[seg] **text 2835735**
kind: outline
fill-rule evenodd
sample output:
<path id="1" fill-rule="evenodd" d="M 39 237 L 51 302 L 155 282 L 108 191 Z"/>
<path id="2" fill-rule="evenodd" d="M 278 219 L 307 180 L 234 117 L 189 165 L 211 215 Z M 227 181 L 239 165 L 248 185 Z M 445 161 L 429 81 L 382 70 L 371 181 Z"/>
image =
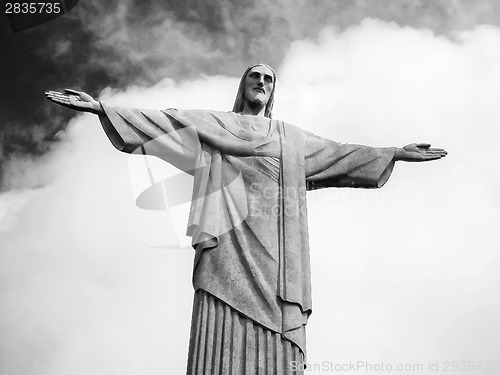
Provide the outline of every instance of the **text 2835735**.
<path id="1" fill-rule="evenodd" d="M 61 3 L 57 2 L 12 2 L 6 2 L 5 5 L 4 12 L 7 14 L 59 14 L 62 10 Z"/>

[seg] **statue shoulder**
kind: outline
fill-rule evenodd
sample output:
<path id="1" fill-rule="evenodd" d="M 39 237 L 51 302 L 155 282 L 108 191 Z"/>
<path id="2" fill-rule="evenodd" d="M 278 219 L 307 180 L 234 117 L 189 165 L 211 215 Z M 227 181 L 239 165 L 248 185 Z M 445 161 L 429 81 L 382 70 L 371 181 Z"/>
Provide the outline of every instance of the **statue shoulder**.
<path id="1" fill-rule="evenodd" d="M 311 133 L 303 129 L 298 126 L 288 123 L 281 121 L 277 122 L 281 122 L 284 130 L 285 136 L 288 138 L 294 138 L 296 141 L 305 142 L 307 139 L 311 134 Z"/>

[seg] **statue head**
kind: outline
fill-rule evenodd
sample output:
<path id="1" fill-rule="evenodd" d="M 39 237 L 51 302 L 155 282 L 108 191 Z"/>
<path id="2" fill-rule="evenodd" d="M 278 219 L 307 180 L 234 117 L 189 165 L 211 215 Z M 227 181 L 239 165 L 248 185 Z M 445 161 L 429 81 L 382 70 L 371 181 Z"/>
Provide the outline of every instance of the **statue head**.
<path id="1" fill-rule="evenodd" d="M 246 69 L 241 79 L 233 108 L 233 112 L 237 113 L 242 111 L 246 101 L 252 103 L 260 103 L 265 104 L 265 109 L 264 116 L 270 118 L 272 117 L 272 112 L 276 82 L 276 75 L 273 69 L 267 65 L 263 64 L 254 64 Z"/>

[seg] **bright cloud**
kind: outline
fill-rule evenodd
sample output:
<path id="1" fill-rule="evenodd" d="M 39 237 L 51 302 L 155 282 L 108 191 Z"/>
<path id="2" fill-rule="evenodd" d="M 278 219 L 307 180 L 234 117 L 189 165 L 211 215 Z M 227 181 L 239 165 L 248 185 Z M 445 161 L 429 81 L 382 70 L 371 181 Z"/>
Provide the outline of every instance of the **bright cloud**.
<path id="1" fill-rule="evenodd" d="M 496 228 L 499 221 L 498 173 L 496 149 L 500 111 L 497 101 L 500 84 L 500 28 L 484 26 L 459 34 L 455 42 L 429 32 L 366 19 L 362 24 L 340 32 L 326 28 L 318 42 L 295 41 L 279 69 L 274 116 L 340 142 L 362 143 L 381 147 L 428 141 L 451 152 L 446 160 L 423 164 L 398 164 L 391 179 L 382 190 L 326 190 L 309 193 L 309 210 L 314 309 L 309 326 L 309 363 L 349 361 L 422 362 L 433 360 L 495 360 L 500 346 L 498 275 L 500 237 Z M 117 152 L 108 142 L 95 117 L 77 115 L 51 153 L 35 161 L 12 161 L 6 177 L 11 190 L 0 195 L 0 268 L 2 319 L 0 326 L 0 371 L 11 374 L 138 374 L 183 373 L 187 354 L 192 295 L 190 283 L 192 251 L 158 248 L 177 244 L 172 225 L 179 225 L 169 212 L 139 210 L 134 204 L 128 172 L 129 155 Z M 104 90 L 100 99 L 116 104 L 160 109 L 166 107 L 230 110 L 239 79 L 219 76 L 176 82 L 167 78 L 150 88 L 130 87 L 125 91 Z"/>

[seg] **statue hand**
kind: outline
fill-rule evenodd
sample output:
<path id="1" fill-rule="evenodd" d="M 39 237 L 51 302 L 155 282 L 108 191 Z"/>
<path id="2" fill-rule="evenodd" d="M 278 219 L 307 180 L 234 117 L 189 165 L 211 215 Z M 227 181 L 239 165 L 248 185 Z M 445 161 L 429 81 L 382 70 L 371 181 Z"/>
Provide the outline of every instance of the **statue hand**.
<path id="1" fill-rule="evenodd" d="M 446 156 L 448 152 L 443 149 L 439 148 L 430 148 L 431 145 L 426 143 L 415 143 L 404 146 L 401 150 L 399 147 L 396 151 L 395 159 L 410 162 L 417 162 L 435 160 L 439 159 Z"/>
<path id="2" fill-rule="evenodd" d="M 71 109 L 80 111 L 93 113 L 99 115 L 104 114 L 101 104 L 89 95 L 85 93 L 70 89 L 65 89 L 64 93 L 53 91 L 49 91 L 45 93 L 46 97 L 53 102 Z"/>

